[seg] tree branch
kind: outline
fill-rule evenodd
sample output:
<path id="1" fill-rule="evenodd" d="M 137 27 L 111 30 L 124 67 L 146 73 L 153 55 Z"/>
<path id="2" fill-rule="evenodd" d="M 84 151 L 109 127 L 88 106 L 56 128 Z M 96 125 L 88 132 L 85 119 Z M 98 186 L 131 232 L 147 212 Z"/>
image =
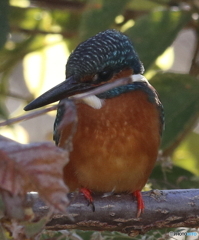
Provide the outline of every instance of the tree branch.
<path id="1" fill-rule="evenodd" d="M 77 10 L 81 11 L 84 10 L 86 4 L 84 2 L 76 1 L 57 0 L 31 0 L 30 3 L 36 6 L 45 7 L 55 9 L 55 8 L 60 9 L 64 9 L 73 10 L 77 11 Z"/>
<path id="2" fill-rule="evenodd" d="M 145 211 L 142 213 L 140 218 L 136 218 L 137 210 L 137 203 L 132 194 L 126 194 L 106 196 L 100 195 L 94 195 L 95 212 L 92 211 L 92 207 L 87 205 L 89 204 L 81 193 L 70 193 L 69 196 L 71 203 L 67 210 L 69 214 L 55 214 L 47 225 L 45 229 L 52 230 L 75 229 L 109 231 L 117 231 L 129 234 L 129 235 L 134 236 L 145 233 L 150 230 L 164 228 L 189 227 L 198 227 L 199 223 L 199 189 L 187 189 L 183 190 L 165 190 L 161 191 L 157 190 L 142 193 L 145 204 Z M 48 213 L 48 207 L 39 199 L 37 194 L 29 194 L 29 198 L 33 203 L 33 210 L 37 219 L 39 219 Z"/>
<path id="3" fill-rule="evenodd" d="M 16 26 L 12 25 L 11 24 L 10 29 L 13 32 L 21 32 L 27 34 L 34 35 L 43 34 L 41 35 L 52 34 L 59 34 L 63 36 L 65 38 L 72 38 L 77 35 L 77 32 L 73 31 L 63 31 L 59 32 L 55 31 L 46 31 L 39 29 L 27 29 L 14 25 Z"/>

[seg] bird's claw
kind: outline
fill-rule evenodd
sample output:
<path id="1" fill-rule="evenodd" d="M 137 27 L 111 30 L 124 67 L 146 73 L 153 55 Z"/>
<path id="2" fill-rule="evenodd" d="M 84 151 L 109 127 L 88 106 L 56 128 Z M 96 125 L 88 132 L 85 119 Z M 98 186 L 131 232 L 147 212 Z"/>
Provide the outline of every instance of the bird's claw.
<path id="1" fill-rule="evenodd" d="M 133 195 L 136 197 L 137 201 L 137 207 L 138 211 L 137 212 L 137 218 L 139 218 L 142 212 L 143 213 L 144 212 L 144 208 L 145 208 L 144 202 L 140 191 L 138 190 L 134 192 L 133 191 Z"/>
<path id="2" fill-rule="evenodd" d="M 82 187 L 80 190 L 80 191 L 88 201 L 88 206 L 91 205 L 92 207 L 93 212 L 95 212 L 95 207 L 92 195 L 91 196 L 91 191 L 89 189 L 85 188 Z"/>

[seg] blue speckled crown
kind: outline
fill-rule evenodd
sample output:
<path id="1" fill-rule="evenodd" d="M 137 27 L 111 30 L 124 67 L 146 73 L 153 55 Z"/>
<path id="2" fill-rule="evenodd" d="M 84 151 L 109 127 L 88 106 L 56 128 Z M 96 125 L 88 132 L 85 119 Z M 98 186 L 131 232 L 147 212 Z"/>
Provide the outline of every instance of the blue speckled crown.
<path id="1" fill-rule="evenodd" d="M 102 71 L 106 69 L 112 70 L 117 69 L 118 71 L 126 67 L 132 68 L 135 74 L 143 73 L 144 68 L 138 57 L 138 56 L 133 47 L 132 43 L 128 37 L 121 33 L 115 30 L 108 30 L 99 33 L 93 37 L 90 38 L 86 41 L 78 45 L 74 52 L 70 56 L 67 63 L 66 68 L 66 76 L 67 78 L 73 75 L 82 77 L 86 75 L 95 74 Z"/>

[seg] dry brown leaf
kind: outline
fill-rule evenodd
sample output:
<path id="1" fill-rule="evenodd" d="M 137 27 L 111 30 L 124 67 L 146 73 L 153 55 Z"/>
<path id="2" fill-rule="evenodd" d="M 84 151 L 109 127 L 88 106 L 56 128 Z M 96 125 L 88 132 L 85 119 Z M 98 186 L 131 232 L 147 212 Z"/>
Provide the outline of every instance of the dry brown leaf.
<path id="1" fill-rule="evenodd" d="M 63 183 L 63 168 L 68 161 L 68 152 L 61 149 L 57 147 L 52 143 L 48 142 L 43 143 L 21 144 L 1 136 L 0 137 L 0 188 L 9 192 L 11 195 L 16 196 L 16 195 L 25 196 L 27 191 L 37 191 L 42 199 L 54 210 L 65 211 L 68 203 L 67 194 L 68 190 L 67 186 Z"/>
<path id="2" fill-rule="evenodd" d="M 69 150 L 67 151 L 72 151 L 72 140 L 74 135 L 76 131 L 77 125 L 78 120 L 77 115 L 76 107 L 74 102 L 70 100 L 62 100 L 60 103 L 60 107 L 62 110 L 62 118 L 60 122 L 58 124 L 55 129 L 54 136 L 56 143 L 57 141 L 58 146 L 62 145 L 62 148 Z"/>

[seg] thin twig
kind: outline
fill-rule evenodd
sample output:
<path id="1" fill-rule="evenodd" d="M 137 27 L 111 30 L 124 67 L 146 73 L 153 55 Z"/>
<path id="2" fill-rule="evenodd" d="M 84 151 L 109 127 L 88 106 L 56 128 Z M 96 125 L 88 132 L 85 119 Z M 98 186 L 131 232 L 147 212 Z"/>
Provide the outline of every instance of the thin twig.
<path id="1" fill-rule="evenodd" d="M 41 35 L 52 34 L 59 34 L 66 38 L 71 38 L 77 35 L 77 32 L 71 31 L 72 32 L 64 31 L 60 32 L 54 31 L 46 31 L 39 29 L 27 29 L 16 26 L 12 26 L 10 27 L 11 31 L 16 32 L 20 32 L 32 35 L 43 34 Z"/>
<path id="2" fill-rule="evenodd" d="M 131 77 L 126 77 L 128 78 L 122 78 L 113 82 L 105 84 L 102 85 L 90 91 L 83 93 L 75 95 L 70 97 L 70 99 L 76 100 L 80 99 L 93 95 L 97 95 L 101 93 L 105 92 L 111 89 L 115 88 L 119 86 L 128 84 L 133 81 L 132 80 Z"/>
<path id="3" fill-rule="evenodd" d="M 17 93 L 5 92 L 1 92 L 0 90 L 0 94 L 1 96 L 10 97 L 17 99 L 24 100 L 25 101 L 29 101 L 30 99 L 30 97 L 28 98 L 21 95 L 15 94 Z"/>
<path id="4" fill-rule="evenodd" d="M 32 6 L 37 6 L 49 8 L 55 9 L 55 8 L 60 9 L 67 10 L 65 9 L 77 11 L 83 11 L 86 5 L 86 3 L 78 1 L 74 1 L 60 0 L 32 0 L 30 1 Z"/>
<path id="5" fill-rule="evenodd" d="M 54 105 L 50 107 L 43 109 L 39 110 L 26 114 L 23 115 L 15 118 L 12 118 L 2 122 L 0 122 L 0 127 L 5 126 L 6 126 L 18 123 L 19 122 L 31 119 L 39 116 L 51 111 L 53 111 L 57 109 L 59 104 L 55 104 L 57 105 Z"/>
<path id="6" fill-rule="evenodd" d="M 100 86 L 90 91 L 72 96 L 69 98 L 72 100 L 77 101 L 83 98 L 93 95 L 97 95 L 104 92 L 116 87 L 123 85 L 125 85 L 131 82 L 132 82 L 131 76 L 127 78 L 122 78 L 114 82 L 108 83 Z M 56 110 L 60 104 L 57 104 L 50 107 L 32 112 L 15 118 L 9 119 L 3 122 L 0 122 L 0 127 L 9 125 L 34 118 L 44 114 L 48 112 Z"/>

